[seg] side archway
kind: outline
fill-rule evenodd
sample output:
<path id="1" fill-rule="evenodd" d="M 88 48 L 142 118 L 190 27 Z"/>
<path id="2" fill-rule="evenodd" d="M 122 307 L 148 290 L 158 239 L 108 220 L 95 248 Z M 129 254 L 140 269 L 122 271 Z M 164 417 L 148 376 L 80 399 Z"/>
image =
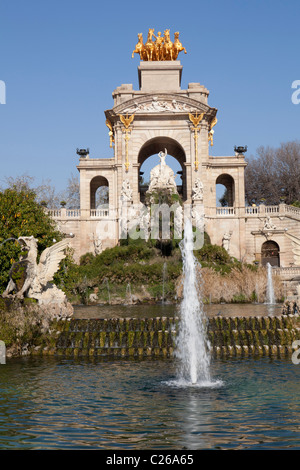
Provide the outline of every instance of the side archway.
<path id="1" fill-rule="evenodd" d="M 270 240 L 263 243 L 261 249 L 261 264 L 265 267 L 268 263 L 272 266 L 279 267 L 280 265 L 280 252 L 279 245 L 274 241 Z"/>
<path id="2" fill-rule="evenodd" d="M 220 205 L 224 206 L 233 207 L 235 204 L 235 184 L 234 179 L 231 175 L 227 174 L 222 174 L 217 177 L 216 182 L 216 205 Z M 220 189 L 222 192 L 222 185 L 223 187 L 223 194 L 220 193 Z"/>
<path id="3" fill-rule="evenodd" d="M 96 209 L 100 205 L 109 204 L 109 183 L 107 179 L 105 177 L 101 176 L 95 176 L 90 182 L 90 209 Z"/>

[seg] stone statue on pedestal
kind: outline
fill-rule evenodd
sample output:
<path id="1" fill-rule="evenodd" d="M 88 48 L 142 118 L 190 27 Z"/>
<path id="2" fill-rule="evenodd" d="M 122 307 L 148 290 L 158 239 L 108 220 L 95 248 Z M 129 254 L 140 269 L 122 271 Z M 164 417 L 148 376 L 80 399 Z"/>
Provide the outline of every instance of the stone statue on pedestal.
<path id="1" fill-rule="evenodd" d="M 123 181 L 121 192 L 121 200 L 124 202 L 131 202 L 132 200 L 132 190 L 131 188 L 129 179 L 127 179 Z"/>
<path id="2" fill-rule="evenodd" d="M 272 223 L 271 218 L 270 216 L 269 216 L 265 219 L 264 224 L 263 230 L 275 230 L 276 228 L 276 226 Z"/>
<path id="3" fill-rule="evenodd" d="M 199 178 L 198 177 L 195 181 L 195 184 L 192 190 L 192 200 L 194 201 L 199 200 L 203 200 L 203 184 Z"/>
<path id="4" fill-rule="evenodd" d="M 94 249 L 94 253 L 96 256 L 100 254 L 103 250 L 103 247 L 101 238 L 97 234 L 93 234 L 92 237 L 93 245 Z"/>
<path id="5" fill-rule="evenodd" d="M 225 233 L 224 233 L 222 241 L 222 245 L 224 249 L 228 252 L 229 252 L 230 246 L 230 242 L 232 234 L 232 231 L 230 231 Z"/>
<path id="6" fill-rule="evenodd" d="M 167 148 L 165 151 L 161 151 L 158 155 L 160 159 L 160 163 L 151 170 L 150 175 L 150 183 L 148 191 L 150 193 L 153 191 L 160 189 L 167 189 L 173 193 L 177 193 L 177 187 L 173 170 L 167 165 L 165 161 L 167 154 Z"/>

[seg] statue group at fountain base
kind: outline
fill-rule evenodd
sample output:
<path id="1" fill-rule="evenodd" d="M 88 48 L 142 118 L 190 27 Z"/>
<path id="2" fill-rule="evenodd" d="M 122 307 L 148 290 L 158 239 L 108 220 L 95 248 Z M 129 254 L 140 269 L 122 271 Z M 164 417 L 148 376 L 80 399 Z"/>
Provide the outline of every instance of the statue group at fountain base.
<path id="1" fill-rule="evenodd" d="M 19 260 L 12 265 L 9 275 L 9 281 L 5 290 L 2 294 L 2 298 L 5 299 L 21 301 L 25 298 L 33 299 L 41 306 L 58 306 L 59 311 L 64 310 L 67 312 L 66 316 L 73 314 L 64 292 L 51 282 L 55 273 L 58 271 L 60 262 L 66 257 L 66 250 L 69 245 L 69 241 L 65 239 L 52 245 L 44 250 L 41 254 L 39 261 L 37 263 L 38 245 L 38 240 L 33 236 L 22 236 L 15 240 L 21 245 L 21 254 Z"/>

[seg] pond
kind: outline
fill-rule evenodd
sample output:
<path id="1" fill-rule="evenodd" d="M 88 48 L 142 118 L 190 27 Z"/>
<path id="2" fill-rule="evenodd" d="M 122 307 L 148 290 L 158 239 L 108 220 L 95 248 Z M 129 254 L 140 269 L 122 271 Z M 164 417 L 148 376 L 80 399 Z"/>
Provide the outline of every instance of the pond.
<path id="1" fill-rule="evenodd" d="M 0 449 L 75 449 L 136 450 L 159 449 L 163 450 L 234 449 L 300 449 L 300 404 L 299 381 L 300 365 L 294 365 L 290 359 L 274 360 L 268 358 L 216 359 L 211 362 L 211 373 L 214 385 L 209 387 L 181 386 L 176 380 L 176 359 L 147 359 L 139 360 L 90 358 L 28 358 L 9 358 L 5 365 L 0 365 Z"/>

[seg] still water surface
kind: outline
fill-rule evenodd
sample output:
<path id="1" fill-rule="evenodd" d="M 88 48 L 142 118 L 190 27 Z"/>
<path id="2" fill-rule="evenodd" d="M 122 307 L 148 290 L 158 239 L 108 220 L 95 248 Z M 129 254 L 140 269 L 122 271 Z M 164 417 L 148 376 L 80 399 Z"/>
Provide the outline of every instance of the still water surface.
<path id="1" fill-rule="evenodd" d="M 300 404 L 299 381 L 300 365 L 293 364 L 291 360 L 247 359 L 213 360 L 211 365 L 212 377 L 218 380 L 218 387 L 202 388 L 196 386 L 182 387 L 176 384 L 176 363 L 175 359 L 111 360 L 98 358 L 92 359 L 20 358 L 7 360 L 6 365 L 0 365 L 0 449 L 143 449 L 270 449 L 300 449 Z"/>

